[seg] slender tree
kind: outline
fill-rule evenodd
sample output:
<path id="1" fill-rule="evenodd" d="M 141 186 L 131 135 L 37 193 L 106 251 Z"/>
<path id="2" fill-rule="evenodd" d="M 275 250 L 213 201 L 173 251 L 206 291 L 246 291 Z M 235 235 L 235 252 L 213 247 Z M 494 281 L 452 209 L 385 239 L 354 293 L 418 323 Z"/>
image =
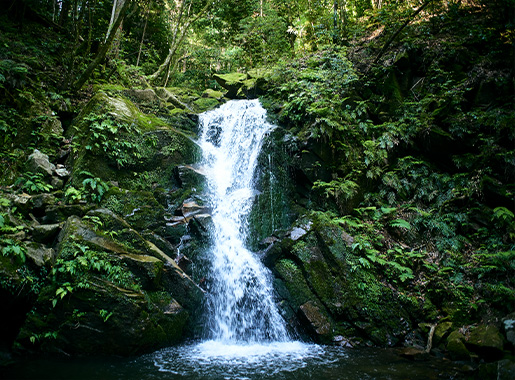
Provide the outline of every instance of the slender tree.
<path id="1" fill-rule="evenodd" d="M 147 77 L 150 82 L 154 82 L 167 69 L 169 70 L 175 66 L 172 61 L 184 40 L 191 25 L 207 12 L 207 11 L 216 0 L 208 0 L 204 6 L 196 14 L 192 8 L 194 4 L 194 0 L 176 0 L 168 4 L 170 11 L 170 28 L 171 36 L 168 54 L 164 61 L 154 73 Z"/>
<path id="2" fill-rule="evenodd" d="M 125 16 L 127 10 L 132 0 L 114 0 L 118 7 L 117 15 L 113 24 L 109 27 L 104 44 L 99 49 L 97 54 L 93 60 L 79 78 L 73 83 L 72 88 L 73 91 L 78 91 L 86 82 L 88 80 L 95 69 L 104 59 L 109 50 L 114 39 L 118 28 L 121 24 Z"/>

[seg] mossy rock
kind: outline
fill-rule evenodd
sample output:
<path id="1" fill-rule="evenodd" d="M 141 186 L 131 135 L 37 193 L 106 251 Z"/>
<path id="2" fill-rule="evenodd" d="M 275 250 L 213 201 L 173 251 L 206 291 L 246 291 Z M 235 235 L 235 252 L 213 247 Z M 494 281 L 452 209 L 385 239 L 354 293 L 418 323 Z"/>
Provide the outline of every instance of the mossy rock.
<path id="1" fill-rule="evenodd" d="M 212 89 L 206 89 L 202 94 L 201 96 L 204 98 L 210 98 L 220 101 L 222 100 L 224 96 L 223 92 L 214 90 Z"/>
<path id="2" fill-rule="evenodd" d="M 459 332 L 460 331 L 455 330 L 448 336 L 447 341 L 447 346 L 446 346 L 449 356 L 454 360 L 470 360 L 470 353 L 467 349 L 465 345 L 465 339 L 464 335 Z"/>
<path id="3" fill-rule="evenodd" d="M 116 214 L 120 216 L 125 220 L 135 229 L 142 230 L 154 227 L 164 223 L 164 209 L 162 205 L 158 203 L 151 192 L 143 191 L 132 191 L 115 188 L 111 188 L 105 195 L 101 203 L 102 206 L 112 211 Z"/>
<path id="4" fill-rule="evenodd" d="M 227 90 L 226 97 L 232 99 L 237 98 L 239 90 L 243 87 L 244 83 L 243 83 L 247 78 L 247 74 L 232 72 L 234 73 L 222 74 L 215 74 L 214 78 L 220 86 Z"/>
<path id="5" fill-rule="evenodd" d="M 80 143 L 74 147 L 75 151 L 68 163 L 72 168 L 72 175 L 69 184 L 77 188 L 81 187 L 84 179 L 81 173 L 88 172 L 93 176 L 106 182 L 111 181 L 130 188 L 141 188 L 155 184 L 171 188 L 170 175 L 165 175 L 174 165 L 195 162 L 200 155 L 198 146 L 193 142 L 191 132 L 172 127 L 169 121 L 162 120 L 153 115 L 142 114 L 129 99 L 110 97 L 103 93 L 99 93 L 92 98 L 79 115 L 70 129 L 74 140 Z M 183 127 L 187 119 L 177 118 L 177 127 Z"/>
<path id="6" fill-rule="evenodd" d="M 55 295 L 55 288 L 47 287 L 41 294 L 36 306 L 29 315 L 17 339 L 17 345 L 25 350 L 52 353 L 64 353 L 70 355 L 132 355 L 144 353 L 180 341 L 188 318 L 188 313 L 176 302 L 168 297 L 168 302 L 153 302 L 141 292 L 128 291 L 104 282 L 96 282 L 87 289 L 77 289 L 52 306 L 52 300 Z"/>
<path id="7" fill-rule="evenodd" d="M 468 339 L 466 345 L 470 350 L 476 353 L 486 360 L 497 360 L 502 358 L 503 354 L 503 348 L 504 344 L 503 337 L 497 328 L 492 325 L 480 325 L 472 330 Z"/>

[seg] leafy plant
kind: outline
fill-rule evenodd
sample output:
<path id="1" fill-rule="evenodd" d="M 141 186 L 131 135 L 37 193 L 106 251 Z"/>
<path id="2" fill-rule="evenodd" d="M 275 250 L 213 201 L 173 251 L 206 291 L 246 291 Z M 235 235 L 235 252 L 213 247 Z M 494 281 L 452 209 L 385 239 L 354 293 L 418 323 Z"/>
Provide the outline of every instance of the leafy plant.
<path id="1" fill-rule="evenodd" d="M 42 173 L 36 173 L 28 172 L 21 176 L 15 181 L 15 186 L 17 186 L 22 190 L 26 191 L 29 193 L 35 193 L 48 192 L 52 190 L 53 186 L 47 183 Z"/>

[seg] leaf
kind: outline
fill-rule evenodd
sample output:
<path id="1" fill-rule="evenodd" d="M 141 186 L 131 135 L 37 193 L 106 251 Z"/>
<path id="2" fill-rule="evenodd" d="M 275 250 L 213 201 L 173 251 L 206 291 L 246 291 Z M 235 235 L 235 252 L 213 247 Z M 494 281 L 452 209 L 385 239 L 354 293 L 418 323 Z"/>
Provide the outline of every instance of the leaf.
<path id="1" fill-rule="evenodd" d="M 390 226 L 404 229 L 409 230 L 411 229 L 411 227 L 410 223 L 402 219 L 395 219 L 390 222 Z"/>

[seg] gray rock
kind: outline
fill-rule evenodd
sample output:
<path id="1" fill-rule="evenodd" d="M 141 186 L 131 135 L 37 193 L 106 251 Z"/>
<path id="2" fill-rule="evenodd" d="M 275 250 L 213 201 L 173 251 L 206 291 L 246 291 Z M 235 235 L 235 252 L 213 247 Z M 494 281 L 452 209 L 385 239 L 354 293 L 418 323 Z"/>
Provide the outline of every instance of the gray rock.
<path id="1" fill-rule="evenodd" d="M 33 207 L 36 208 L 44 208 L 51 205 L 55 205 L 57 202 L 56 198 L 53 194 L 44 193 L 42 194 L 35 195 L 32 197 L 33 203 Z"/>
<path id="2" fill-rule="evenodd" d="M 458 331 L 454 331 L 447 337 L 447 349 L 450 357 L 454 360 L 470 360 L 470 354 L 466 347 L 464 342 L 465 340 L 465 336 Z"/>
<path id="3" fill-rule="evenodd" d="M 52 248 L 47 248 L 43 245 L 35 243 L 31 243 L 27 245 L 26 255 L 37 267 L 42 267 L 53 262 L 55 257 L 55 252 Z"/>
<path id="4" fill-rule="evenodd" d="M 498 329 L 492 325 L 487 326 L 481 325 L 473 329 L 466 344 L 469 349 L 487 360 L 493 360 L 502 358 L 503 352 L 503 338 Z"/>
<path id="5" fill-rule="evenodd" d="M 68 178 L 70 176 L 70 172 L 65 168 L 57 168 L 55 171 L 56 175 L 59 177 L 64 178 Z"/>
<path id="6" fill-rule="evenodd" d="M 41 173 L 46 175 L 51 176 L 56 166 L 49 162 L 49 157 L 38 150 L 36 148 L 33 153 L 28 157 L 27 164 L 27 170 L 36 173 Z"/>
<path id="7" fill-rule="evenodd" d="M 507 341 L 511 343 L 512 346 L 515 346 L 515 313 L 511 313 L 511 314 L 504 318 L 503 319 L 503 325 L 504 331 Z"/>
<path id="8" fill-rule="evenodd" d="M 33 238 L 36 242 L 49 244 L 56 238 L 61 228 L 61 224 L 55 223 L 57 224 L 46 224 L 34 226 L 32 230 L 32 234 Z"/>

